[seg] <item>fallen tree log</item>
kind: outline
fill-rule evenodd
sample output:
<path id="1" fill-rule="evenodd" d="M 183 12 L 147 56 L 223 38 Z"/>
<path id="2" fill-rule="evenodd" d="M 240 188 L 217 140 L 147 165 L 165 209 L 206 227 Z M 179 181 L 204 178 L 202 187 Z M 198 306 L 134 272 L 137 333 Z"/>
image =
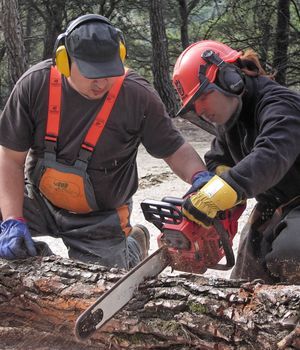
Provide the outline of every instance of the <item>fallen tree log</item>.
<path id="1" fill-rule="evenodd" d="M 141 285 L 132 301 L 88 341 L 83 343 L 76 340 L 73 334 L 73 328 L 77 317 L 97 298 L 108 289 L 123 275 L 125 271 L 80 263 L 55 256 L 44 258 L 36 258 L 20 261 L 0 261 L 0 342 L 2 350 L 15 349 L 35 350 L 96 349 L 188 349 L 219 350 L 300 349 L 299 319 L 300 285 L 265 285 L 258 282 L 247 283 L 240 281 L 208 279 L 198 275 L 185 274 L 179 275 L 163 274 Z"/>

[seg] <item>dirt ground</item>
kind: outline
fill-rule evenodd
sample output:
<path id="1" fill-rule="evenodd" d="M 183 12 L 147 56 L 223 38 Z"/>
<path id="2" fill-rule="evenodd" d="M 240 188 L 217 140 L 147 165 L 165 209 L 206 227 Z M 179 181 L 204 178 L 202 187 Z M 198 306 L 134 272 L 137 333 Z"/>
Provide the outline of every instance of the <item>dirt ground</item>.
<path id="1" fill-rule="evenodd" d="M 157 237 L 160 231 L 153 225 L 145 220 L 140 205 L 141 202 L 146 199 L 160 200 L 165 196 L 181 197 L 188 189 L 189 185 L 184 182 L 175 175 L 172 172 L 165 162 L 162 160 L 154 158 L 147 153 L 145 149 L 141 145 L 138 155 L 139 183 L 139 188 L 133 199 L 133 211 L 131 221 L 132 225 L 139 223 L 145 225 L 149 230 L 151 237 L 150 252 L 153 252 L 157 247 Z M 209 148 L 212 136 L 193 125 L 189 122 L 181 119 L 175 120 L 176 126 L 180 129 L 186 139 L 196 150 L 202 157 Z M 62 256 L 67 257 L 67 251 L 61 240 L 47 237 L 43 239 L 47 241 L 54 253 Z M 222 271 L 208 270 L 204 275 L 226 278 L 230 276 L 230 271 Z M 247 208 L 239 221 L 239 229 L 241 229 L 253 206 L 254 201 L 249 201 Z M 239 237 L 239 232 L 234 239 L 234 248 L 235 254 L 237 249 Z"/>

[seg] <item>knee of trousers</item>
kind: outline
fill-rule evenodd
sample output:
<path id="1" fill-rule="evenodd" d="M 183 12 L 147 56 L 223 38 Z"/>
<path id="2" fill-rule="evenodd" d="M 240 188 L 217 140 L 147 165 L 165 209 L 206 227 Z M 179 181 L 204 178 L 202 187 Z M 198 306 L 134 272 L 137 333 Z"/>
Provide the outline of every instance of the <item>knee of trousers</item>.
<path id="1" fill-rule="evenodd" d="M 288 281 L 292 278 L 300 282 L 300 219 L 299 210 L 292 210 L 278 225 L 275 229 L 276 233 L 275 238 L 272 243 L 271 250 L 265 257 L 266 265 L 271 274 L 279 277 L 281 281 Z"/>

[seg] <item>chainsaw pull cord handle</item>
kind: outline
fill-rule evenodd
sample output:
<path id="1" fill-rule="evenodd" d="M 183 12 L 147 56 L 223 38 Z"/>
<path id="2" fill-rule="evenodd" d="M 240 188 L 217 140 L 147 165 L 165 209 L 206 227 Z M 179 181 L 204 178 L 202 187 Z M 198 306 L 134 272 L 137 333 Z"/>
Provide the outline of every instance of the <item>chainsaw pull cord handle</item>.
<path id="1" fill-rule="evenodd" d="M 227 270 L 234 266 L 235 264 L 235 258 L 228 234 L 223 225 L 219 219 L 214 219 L 214 226 L 216 229 L 220 237 L 222 244 L 226 259 L 226 264 L 217 264 L 214 268 L 214 269 L 221 270 Z"/>

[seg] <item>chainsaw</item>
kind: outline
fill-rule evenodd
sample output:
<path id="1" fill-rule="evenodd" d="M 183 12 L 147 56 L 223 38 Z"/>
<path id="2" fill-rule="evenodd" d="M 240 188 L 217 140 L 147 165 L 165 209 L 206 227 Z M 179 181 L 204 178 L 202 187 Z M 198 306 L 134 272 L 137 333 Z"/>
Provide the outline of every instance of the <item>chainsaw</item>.
<path id="1" fill-rule="evenodd" d="M 209 268 L 220 270 L 227 270 L 233 267 L 236 262 L 232 248 L 233 239 L 237 231 L 237 222 L 245 208 L 244 204 L 220 213 L 211 227 L 205 228 L 189 220 L 182 215 L 181 208 L 183 199 L 172 197 L 164 197 L 161 201 L 145 200 L 140 204 L 146 220 L 154 224 L 160 231 L 158 238 L 158 249 L 126 274 L 109 290 L 96 300 L 94 304 L 81 314 L 76 322 L 75 329 L 76 336 L 80 341 L 88 338 L 106 323 L 122 308 L 130 301 L 139 285 L 147 279 L 155 277 L 168 266 L 175 270 L 191 273 L 202 274 Z M 226 261 L 222 265 L 219 261 L 225 257 Z"/>

